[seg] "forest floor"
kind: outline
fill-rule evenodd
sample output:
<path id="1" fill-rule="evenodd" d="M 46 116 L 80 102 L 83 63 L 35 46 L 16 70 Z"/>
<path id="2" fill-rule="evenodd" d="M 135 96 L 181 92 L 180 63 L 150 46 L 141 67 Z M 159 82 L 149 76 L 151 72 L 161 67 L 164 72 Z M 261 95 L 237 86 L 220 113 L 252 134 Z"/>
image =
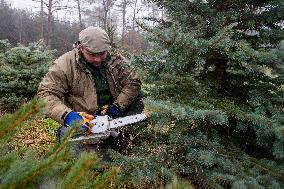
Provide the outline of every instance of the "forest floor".
<path id="1" fill-rule="evenodd" d="M 42 156 L 45 155 L 48 150 L 51 146 L 53 146 L 56 141 L 56 137 L 57 129 L 59 128 L 59 124 L 51 119 L 47 118 L 46 119 L 43 115 L 39 115 L 25 122 L 19 127 L 17 129 L 16 134 L 12 137 L 8 143 L 8 144 L 11 149 L 22 150 L 28 149 L 31 150 L 35 151 L 38 156 Z"/>

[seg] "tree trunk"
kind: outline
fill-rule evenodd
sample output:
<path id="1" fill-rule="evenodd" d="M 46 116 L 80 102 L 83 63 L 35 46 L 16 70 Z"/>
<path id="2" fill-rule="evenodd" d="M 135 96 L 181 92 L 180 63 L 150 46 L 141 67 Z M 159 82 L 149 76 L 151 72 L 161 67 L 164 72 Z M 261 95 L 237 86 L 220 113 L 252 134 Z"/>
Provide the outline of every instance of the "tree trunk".
<path id="1" fill-rule="evenodd" d="M 77 0 L 78 12 L 79 18 L 80 30 L 84 29 L 83 28 L 81 16 L 81 9 L 80 4 L 80 0 Z"/>
<path id="2" fill-rule="evenodd" d="M 108 0 L 103 0 L 103 4 L 104 14 L 103 23 L 104 21 L 103 25 L 105 30 L 107 29 L 107 22 L 108 8 Z"/>
<path id="3" fill-rule="evenodd" d="M 22 13 L 20 13 L 20 27 L 19 31 L 20 29 L 19 38 L 19 42 L 22 43 L 22 39 L 23 27 L 23 22 Z"/>
<path id="4" fill-rule="evenodd" d="M 154 18 L 158 18 L 156 16 L 157 10 L 156 5 L 153 3 L 151 3 L 150 6 L 151 9 L 152 7 L 152 12 L 151 17 Z M 152 25 L 153 23 L 153 27 L 155 27 L 155 23 L 153 20 Z"/>
<path id="5" fill-rule="evenodd" d="M 108 7 L 108 16 L 107 23 L 107 27 L 112 27 L 112 22 L 111 15 L 111 11 L 110 6 L 111 8 L 111 4 L 110 0 L 108 0 L 108 4 L 109 2 Z"/>
<path id="6" fill-rule="evenodd" d="M 137 4 L 137 0 L 135 0 L 134 8 L 133 19 L 133 24 L 132 29 L 134 32 L 135 28 L 135 24 L 136 14 Z"/>
<path id="7" fill-rule="evenodd" d="M 51 47 L 51 42 L 52 30 L 51 26 L 52 28 L 52 0 L 49 0 L 48 9 L 48 28 L 47 41 L 47 45 L 50 49 Z"/>
<path id="8" fill-rule="evenodd" d="M 223 58 L 217 55 L 214 55 L 216 56 L 212 59 L 212 63 L 214 63 L 215 67 L 215 88 L 217 91 L 221 91 L 223 90 L 226 77 L 227 61 Z"/>
<path id="9" fill-rule="evenodd" d="M 122 6 L 122 17 L 123 15 L 122 24 L 122 37 L 121 39 L 122 43 L 122 47 L 124 44 L 125 33 L 126 19 L 126 10 L 127 0 L 124 0 Z"/>
<path id="10" fill-rule="evenodd" d="M 41 4 L 40 19 L 41 29 L 41 33 L 40 38 L 43 39 L 44 39 L 44 15 L 43 4 L 44 4 L 43 0 L 41 0 Z"/>

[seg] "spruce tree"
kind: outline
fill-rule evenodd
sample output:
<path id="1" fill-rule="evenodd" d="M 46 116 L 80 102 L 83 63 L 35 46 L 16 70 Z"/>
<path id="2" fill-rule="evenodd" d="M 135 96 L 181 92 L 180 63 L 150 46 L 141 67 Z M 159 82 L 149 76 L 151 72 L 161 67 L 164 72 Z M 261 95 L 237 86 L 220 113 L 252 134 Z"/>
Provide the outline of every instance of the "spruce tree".
<path id="1" fill-rule="evenodd" d="M 140 131 L 141 137 L 140 141 L 132 151 L 130 157 L 122 156 L 117 156 L 116 162 L 122 165 L 125 171 L 123 178 L 137 186 L 157 186 L 167 182 L 176 175 L 190 179 L 196 187 L 207 188 L 284 188 L 284 150 L 283 77 L 277 68 L 283 63 L 279 58 L 281 53 L 275 53 L 275 49 L 279 48 L 279 42 L 284 39 L 283 32 L 284 6 L 283 1 L 276 0 L 272 1 L 212 1 L 152 0 L 160 6 L 166 8 L 168 15 L 168 21 L 160 23 L 157 27 L 151 28 L 144 25 L 140 25 L 148 32 L 151 39 L 155 44 L 154 49 L 137 58 L 135 64 L 144 70 L 148 97 L 146 101 L 151 115 L 148 126 Z"/>
<path id="2" fill-rule="evenodd" d="M 6 40 L 0 40 L 0 108 L 2 111 L 5 110 L 12 111 L 16 109 L 23 103 L 27 101 L 32 99 L 36 93 L 39 83 L 44 75 L 47 71 L 53 57 L 53 51 L 48 50 L 42 41 L 34 43 L 30 43 L 27 47 L 20 44 L 16 47 L 11 47 L 10 43 Z"/>

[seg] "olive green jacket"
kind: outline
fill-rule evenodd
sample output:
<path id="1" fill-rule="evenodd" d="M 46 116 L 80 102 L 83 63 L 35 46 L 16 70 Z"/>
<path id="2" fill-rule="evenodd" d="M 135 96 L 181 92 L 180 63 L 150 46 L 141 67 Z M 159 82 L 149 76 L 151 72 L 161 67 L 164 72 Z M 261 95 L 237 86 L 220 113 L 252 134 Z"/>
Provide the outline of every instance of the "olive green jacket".
<path id="1" fill-rule="evenodd" d="M 95 85 L 92 79 L 91 73 L 85 66 L 85 65 L 79 62 L 79 54 L 77 49 L 73 49 L 72 51 L 66 53 L 54 61 L 54 62 L 40 84 L 38 90 L 38 98 L 43 100 L 46 102 L 45 113 L 47 116 L 57 121 L 63 125 L 65 115 L 71 111 L 81 112 L 85 112 L 92 115 L 98 107 L 97 104 L 97 97 Z M 128 65 L 123 57 L 113 54 L 111 59 L 107 64 L 106 72 L 109 88 L 115 103 L 118 104 L 122 111 L 127 109 L 138 95 L 141 88 L 141 82 L 138 75 L 131 66 Z"/>

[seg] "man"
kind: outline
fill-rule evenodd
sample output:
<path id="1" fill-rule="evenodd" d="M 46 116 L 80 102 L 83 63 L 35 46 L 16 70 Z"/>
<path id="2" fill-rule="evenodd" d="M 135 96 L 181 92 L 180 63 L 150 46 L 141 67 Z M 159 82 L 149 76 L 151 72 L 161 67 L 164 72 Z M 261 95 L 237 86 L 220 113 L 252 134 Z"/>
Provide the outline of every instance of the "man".
<path id="1" fill-rule="evenodd" d="M 38 97 L 46 102 L 45 114 L 58 122 L 63 126 L 60 129 L 60 139 L 66 130 L 71 127 L 73 123 L 79 121 L 84 129 L 88 130 L 89 124 L 84 123 L 83 116 L 88 120 L 92 119 L 94 114 L 100 114 L 103 107 L 108 107 L 103 112 L 114 118 L 135 113 L 140 113 L 143 109 L 143 104 L 140 97 L 141 83 L 138 75 L 133 68 L 128 65 L 123 57 L 109 54 L 110 46 L 110 41 L 106 32 L 102 28 L 90 26 L 79 33 L 79 40 L 76 48 L 71 51 L 66 53 L 57 59 L 52 65 L 40 84 L 38 91 Z"/>

